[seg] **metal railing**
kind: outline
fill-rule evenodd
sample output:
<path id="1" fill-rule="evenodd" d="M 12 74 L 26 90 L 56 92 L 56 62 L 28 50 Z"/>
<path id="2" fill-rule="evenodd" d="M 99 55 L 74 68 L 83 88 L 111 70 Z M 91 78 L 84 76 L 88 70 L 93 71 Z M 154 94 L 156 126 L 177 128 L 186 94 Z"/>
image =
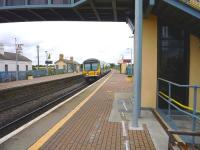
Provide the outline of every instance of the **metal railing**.
<path id="1" fill-rule="evenodd" d="M 178 0 L 181 2 L 190 6 L 190 7 L 195 8 L 195 9 L 200 10 L 200 0 Z"/>
<path id="2" fill-rule="evenodd" d="M 20 71 L 18 72 L 19 80 L 26 80 L 28 76 L 33 76 L 34 78 L 39 77 L 47 76 L 47 70 L 31 70 L 29 71 Z M 8 72 L 0 72 L 0 83 L 5 82 L 15 81 L 16 79 L 16 71 L 10 71 Z M 66 70 L 64 69 L 49 69 L 48 72 L 48 76 L 62 74 L 75 72 L 71 69 Z"/>
<path id="3" fill-rule="evenodd" d="M 32 6 L 36 5 L 38 6 L 42 5 L 45 6 L 52 5 L 50 6 L 55 5 L 70 5 L 72 6 L 86 1 L 84 0 L 68 0 L 64 1 L 56 0 L 39 0 L 41 1 L 35 0 L 14 0 L 16 1 L 10 0 L 0 0 L 0 6 L 3 7 L 3 6 L 6 7 L 6 6 L 8 7 L 12 6 L 10 7 L 14 6 L 12 7 L 19 6 Z"/>
<path id="4" fill-rule="evenodd" d="M 164 93 L 163 91 L 159 91 L 159 87 L 158 87 L 157 96 L 158 97 L 159 97 L 166 102 L 167 102 L 168 106 L 168 116 L 170 117 L 172 113 L 172 107 L 186 115 L 190 116 L 192 119 L 192 130 L 193 132 L 196 131 L 196 122 L 197 120 L 200 121 L 200 116 L 198 115 L 200 112 L 200 110 L 197 110 L 197 99 L 198 89 L 200 89 L 200 85 L 183 85 L 160 78 L 158 78 L 158 86 L 160 82 L 164 82 L 168 87 L 168 94 Z M 194 92 L 193 97 L 193 107 L 191 107 L 181 104 L 179 101 L 172 98 L 172 86 L 173 86 L 181 88 L 192 88 Z M 192 140 L 193 145 L 195 142 L 195 138 L 193 135 Z"/>

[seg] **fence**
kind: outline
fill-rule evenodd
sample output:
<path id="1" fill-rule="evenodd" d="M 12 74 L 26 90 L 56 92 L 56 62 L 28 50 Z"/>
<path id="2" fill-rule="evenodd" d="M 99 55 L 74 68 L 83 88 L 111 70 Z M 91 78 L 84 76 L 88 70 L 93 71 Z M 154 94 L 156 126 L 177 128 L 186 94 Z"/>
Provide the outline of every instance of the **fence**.
<path id="1" fill-rule="evenodd" d="M 48 76 L 52 75 L 65 74 L 63 73 L 73 72 L 70 70 L 67 72 L 66 70 L 62 69 L 49 69 L 47 74 L 47 70 L 40 70 L 24 71 L 20 71 L 18 72 L 18 76 L 19 80 L 26 80 L 29 75 L 31 75 L 35 78 L 37 77 Z M 16 79 L 16 72 L 14 71 L 10 71 L 8 72 L 0 72 L 0 83 L 2 82 L 6 82 L 15 81 Z"/>

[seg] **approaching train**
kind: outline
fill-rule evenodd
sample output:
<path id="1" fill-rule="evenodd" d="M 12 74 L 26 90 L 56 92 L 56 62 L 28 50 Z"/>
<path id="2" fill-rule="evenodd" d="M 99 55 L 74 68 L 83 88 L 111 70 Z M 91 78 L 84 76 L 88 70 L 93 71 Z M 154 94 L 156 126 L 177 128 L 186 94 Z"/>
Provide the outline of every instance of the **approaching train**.
<path id="1" fill-rule="evenodd" d="M 110 65 L 105 63 L 106 62 L 99 61 L 98 59 L 90 58 L 92 59 L 88 59 L 83 62 L 83 71 L 82 73 L 86 80 L 90 82 L 91 81 L 93 81 L 98 79 L 109 72 L 110 72 Z"/>

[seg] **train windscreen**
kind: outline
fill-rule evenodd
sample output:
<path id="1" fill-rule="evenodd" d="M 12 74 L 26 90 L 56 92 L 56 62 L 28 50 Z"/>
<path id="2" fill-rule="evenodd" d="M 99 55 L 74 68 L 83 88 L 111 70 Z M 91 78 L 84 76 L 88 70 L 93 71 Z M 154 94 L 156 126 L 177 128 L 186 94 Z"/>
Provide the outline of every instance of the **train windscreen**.
<path id="1" fill-rule="evenodd" d="M 92 70 L 95 71 L 98 69 L 98 63 L 92 63 Z"/>
<path id="2" fill-rule="evenodd" d="M 84 64 L 84 70 L 87 71 L 91 70 L 91 64 Z"/>

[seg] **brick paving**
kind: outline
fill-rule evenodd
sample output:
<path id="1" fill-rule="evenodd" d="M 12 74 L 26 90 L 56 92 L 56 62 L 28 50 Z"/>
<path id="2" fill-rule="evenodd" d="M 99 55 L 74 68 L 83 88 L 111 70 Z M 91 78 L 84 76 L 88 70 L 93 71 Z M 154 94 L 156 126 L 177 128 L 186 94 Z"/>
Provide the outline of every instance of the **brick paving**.
<path id="1" fill-rule="evenodd" d="M 122 134 L 122 126 L 121 122 L 109 122 L 109 118 L 112 108 L 114 97 L 115 92 L 130 92 L 132 88 L 132 84 L 125 79 L 126 77 L 125 75 L 121 75 L 115 72 L 112 76 L 96 94 L 66 123 L 63 127 L 42 146 L 41 149 L 46 150 L 46 149 L 53 150 L 69 150 L 67 149 L 74 150 L 117 150 L 121 150 L 125 149 L 125 141 L 128 141 L 128 148 L 134 150 L 154 150 L 155 148 L 150 136 L 148 130 L 144 124 L 144 130 L 136 131 L 132 130 L 128 130 L 128 133 L 126 137 Z"/>
<path id="2" fill-rule="evenodd" d="M 23 80 L 8 82 L 4 83 L 0 83 L 0 90 L 3 90 L 17 87 L 29 85 L 40 83 L 50 81 L 61 79 L 68 77 L 75 76 L 75 75 L 79 75 L 82 73 L 66 73 L 68 74 L 55 75 L 51 76 L 41 77 L 35 78 L 31 80 Z"/>

